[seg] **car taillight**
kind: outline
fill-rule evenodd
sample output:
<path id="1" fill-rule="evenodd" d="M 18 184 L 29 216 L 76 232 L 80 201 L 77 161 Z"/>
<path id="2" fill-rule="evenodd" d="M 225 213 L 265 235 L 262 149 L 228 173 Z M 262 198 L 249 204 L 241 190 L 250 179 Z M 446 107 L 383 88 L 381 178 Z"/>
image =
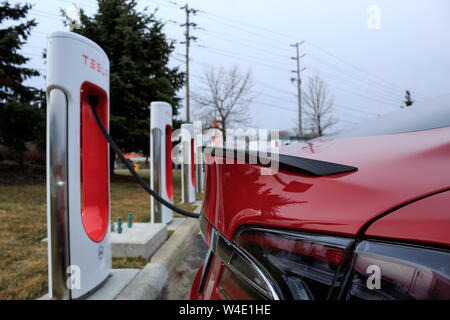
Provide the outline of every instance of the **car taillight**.
<path id="1" fill-rule="evenodd" d="M 297 299 L 301 300 L 320 299 L 406 300 L 411 299 L 427 300 L 450 299 L 450 250 L 439 249 L 369 240 L 357 241 L 347 238 L 275 230 L 258 227 L 246 227 L 237 234 L 234 243 L 229 241 L 209 223 L 205 216 L 201 216 L 200 221 L 201 230 L 210 250 L 204 264 L 202 279 L 198 292 L 202 292 L 203 283 L 208 271 L 208 266 L 213 257 L 221 261 L 223 268 L 217 288 L 217 292 L 226 299 Z"/>
<path id="2" fill-rule="evenodd" d="M 201 293 L 211 260 L 214 257 L 220 260 L 224 266 L 220 282 L 219 291 L 224 298 L 233 299 L 279 299 L 280 295 L 273 281 L 267 273 L 263 272 L 260 266 L 238 247 L 223 236 L 208 222 L 203 214 L 200 218 L 200 229 L 204 238 L 208 245 L 210 250 L 204 262 L 204 270 L 199 288 Z"/>
<path id="3" fill-rule="evenodd" d="M 348 299 L 379 300 L 408 300 L 412 299 L 425 300 L 450 299 L 450 253 L 447 251 L 393 244 L 371 241 L 363 241 L 357 246 L 355 255 L 352 263 L 353 267 L 350 275 L 346 297 Z"/>
<path id="4" fill-rule="evenodd" d="M 261 300 L 268 299 L 268 297 L 256 290 L 251 286 L 244 280 L 239 277 L 232 271 L 228 268 L 224 267 L 220 281 L 219 286 L 219 293 L 225 298 L 229 300 Z"/>
<path id="5" fill-rule="evenodd" d="M 249 229 L 240 233 L 237 238 L 237 245 L 253 259 L 259 263 L 265 271 L 273 278 L 280 288 L 285 298 L 305 300 L 316 299 L 327 299 L 333 288 L 338 287 L 342 284 L 339 268 L 346 255 L 346 249 L 353 241 L 349 239 L 289 232 L 284 232 L 261 229 Z"/>

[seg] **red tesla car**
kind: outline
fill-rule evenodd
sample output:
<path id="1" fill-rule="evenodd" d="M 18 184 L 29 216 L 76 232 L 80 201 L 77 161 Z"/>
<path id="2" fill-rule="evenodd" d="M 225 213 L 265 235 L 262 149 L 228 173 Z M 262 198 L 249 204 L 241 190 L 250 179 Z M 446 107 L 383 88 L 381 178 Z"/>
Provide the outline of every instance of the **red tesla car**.
<path id="1" fill-rule="evenodd" d="M 190 299 L 336 299 L 341 300 L 366 299 L 450 299 L 450 108 L 426 108 L 412 107 L 377 119 L 351 132 L 333 137 L 283 147 L 277 160 L 278 170 L 262 165 L 261 157 L 251 163 L 249 151 L 235 151 L 222 153 L 217 149 L 207 150 L 206 183 L 200 226 L 209 251 L 195 278 L 191 292 Z M 243 155 L 246 163 L 219 164 Z"/>

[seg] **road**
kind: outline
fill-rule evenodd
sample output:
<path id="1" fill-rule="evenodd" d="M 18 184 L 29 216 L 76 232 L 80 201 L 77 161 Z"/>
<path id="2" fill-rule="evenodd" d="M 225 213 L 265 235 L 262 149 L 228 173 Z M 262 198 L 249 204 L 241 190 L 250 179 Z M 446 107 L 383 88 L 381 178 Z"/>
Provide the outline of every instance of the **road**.
<path id="1" fill-rule="evenodd" d="M 168 280 L 159 297 L 158 300 L 185 300 L 189 299 L 190 290 L 197 271 L 206 256 L 207 251 L 207 247 L 201 235 L 197 234 L 192 244 L 190 252 L 182 259 L 178 266 L 176 266 L 170 275 Z"/>

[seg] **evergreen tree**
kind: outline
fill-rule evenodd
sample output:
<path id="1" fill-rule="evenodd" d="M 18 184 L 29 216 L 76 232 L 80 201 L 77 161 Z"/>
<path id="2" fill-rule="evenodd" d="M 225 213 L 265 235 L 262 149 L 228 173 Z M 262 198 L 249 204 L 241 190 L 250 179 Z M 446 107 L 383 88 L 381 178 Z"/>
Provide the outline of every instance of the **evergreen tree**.
<path id="1" fill-rule="evenodd" d="M 410 91 L 408 90 L 406 90 L 404 104 L 406 105 L 402 106 L 401 107 L 401 108 L 408 107 L 409 107 L 416 101 L 412 100 Z"/>
<path id="2" fill-rule="evenodd" d="M 140 151 L 149 156 L 149 135 L 150 117 L 149 106 L 152 101 L 165 101 L 173 105 L 173 116 L 177 115 L 180 100 L 175 93 L 184 85 L 184 74 L 177 68 L 168 68 L 169 55 L 174 49 L 174 43 L 168 40 L 163 32 L 164 24 L 155 17 L 155 13 L 148 13 L 147 9 L 142 12 L 137 12 L 135 0 L 98 0 L 98 12 L 91 17 L 87 16 L 81 11 L 81 26 L 74 31 L 94 41 L 103 49 L 110 59 L 110 132 L 117 145 L 124 151 Z M 114 157 L 112 149 L 111 156 Z"/>
<path id="3" fill-rule="evenodd" d="M 45 111 L 40 107 L 39 100 L 42 96 L 42 91 L 23 85 L 25 80 L 35 76 L 39 76 L 39 72 L 30 68 L 23 66 L 28 62 L 29 58 L 22 56 L 19 51 L 25 43 L 30 34 L 32 28 L 37 25 L 34 19 L 15 24 L 11 22 L 11 26 L 0 29 L 0 143 L 9 147 L 12 152 L 22 152 L 26 150 L 25 142 L 38 140 L 42 143 L 45 138 Z M 30 4 L 16 4 L 14 6 L 5 1 L 0 4 L 0 23 L 7 21 L 12 22 L 24 19 L 31 8 Z"/>

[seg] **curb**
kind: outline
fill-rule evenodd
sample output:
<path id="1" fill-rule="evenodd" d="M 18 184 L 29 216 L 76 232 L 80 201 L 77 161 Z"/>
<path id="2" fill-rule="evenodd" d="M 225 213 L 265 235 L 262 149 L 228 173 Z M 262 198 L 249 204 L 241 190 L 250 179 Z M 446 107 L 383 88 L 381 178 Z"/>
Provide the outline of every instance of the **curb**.
<path id="1" fill-rule="evenodd" d="M 191 218 L 186 218 L 186 220 L 181 224 L 167 241 L 155 252 L 150 261 L 133 279 L 114 299 L 117 300 L 153 300 L 157 299 L 166 283 L 169 276 L 172 271 L 177 264 L 184 256 L 187 252 L 187 249 L 193 241 L 196 233 L 199 229 L 198 220 Z M 200 205 L 193 212 L 200 213 L 201 207 Z"/>

